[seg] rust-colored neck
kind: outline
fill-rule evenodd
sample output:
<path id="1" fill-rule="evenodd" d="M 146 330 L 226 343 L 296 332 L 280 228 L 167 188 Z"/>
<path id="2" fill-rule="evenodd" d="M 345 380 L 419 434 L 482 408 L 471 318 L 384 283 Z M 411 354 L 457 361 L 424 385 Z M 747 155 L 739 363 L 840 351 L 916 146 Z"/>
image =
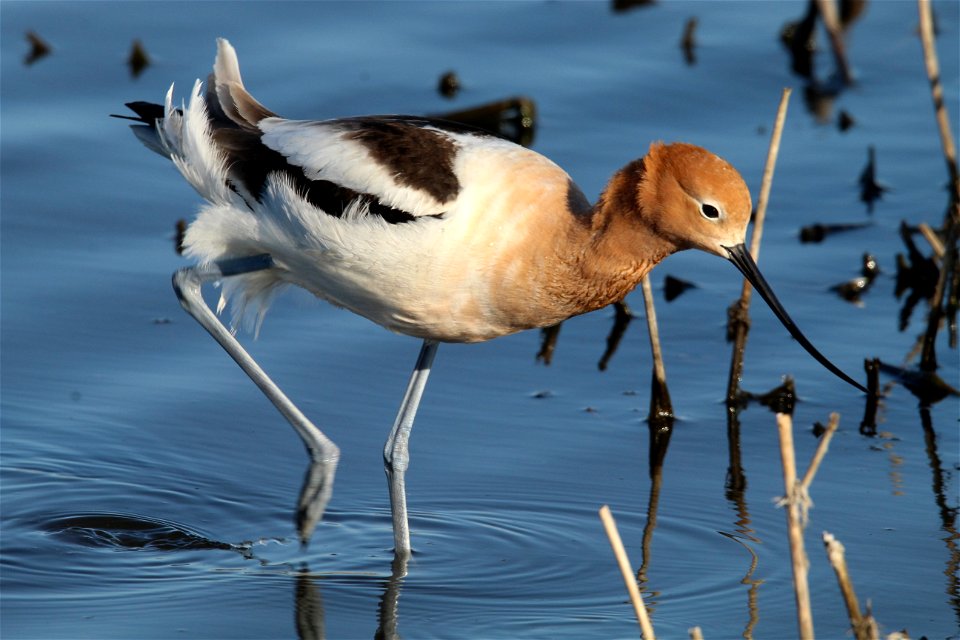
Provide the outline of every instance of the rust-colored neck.
<path id="1" fill-rule="evenodd" d="M 638 285 L 644 276 L 657 264 L 678 249 L 673 243 L 657 235 L 650 225 L 650 220 L 655 218 L 656 212 L 644 211 L 641 194 L 646 192 L 644 159 L 632 162 L 618 171 L 612 178 L 589 214 L 571 232 L 577 236 L 571 246 L 583 247 L 572 259 L 570 265 L 576 276 L 569 285 L 575 289 L 567 293 L 579 308 L 573 313 L 584 313 L 621 300 Z"/>

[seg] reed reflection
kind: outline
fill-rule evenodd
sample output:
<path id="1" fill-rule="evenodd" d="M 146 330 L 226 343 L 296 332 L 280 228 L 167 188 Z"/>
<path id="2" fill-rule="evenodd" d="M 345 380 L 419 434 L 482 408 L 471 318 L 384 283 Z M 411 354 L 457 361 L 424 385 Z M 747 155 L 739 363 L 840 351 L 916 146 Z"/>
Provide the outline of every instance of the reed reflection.
<path id="1" fill-rule="evenodd" d="M 790 70 L 805 81 L 804 100 L 809 112 L 820 122 L 827 122 L 831 119 L 834 100 L 845 88 L 854 82 L 846 54 L 844 38 L 847 31 L 863 13 L 867 5 L 867 0 L 842 0 L 838 12 L 832 1 L 809 0 L 804 14 L 801 18 L 786 23 L 781 30 L 780 38 L 790 57 Z M 819 78 L 816 71 L 817 23 L 822 23 L 829 39 L 834 58 L 835 66 L 825 78 Z M 838 124 L 843 131 L 844 118 Z"/>
<path id="2" fill-rule="evenodd" d="M 947 579 L 945 591 L 958 623 L 960 625 L 960 549 L 958 545 L 960 534 L 957 528 L 958 506 L 951 506 L 947 498 L 950 485 L 949 472 L 944 471 L 942 461 L 938 451 L 937 438 L 929 407 L 921 404 L 919 411 L 924 435 L 925 448 L 932 477 L 931 485 L 941 522 L 941 528 L 946 534 L 943 539 L 947 549 L 947 556 L 944 573 Z M 957 499 L 955 493 L 952 498 Z"/>
<path id="3" fill-rule="evenodd" d="M 760 618 L 758 602 L 759 586 L 766 581 L 753 578 L 759 564 L 759 558 L 756 552 L 738 536 L 724 532 L 718 532 L 722 535 L 738 543 L 749 553 L 751 560 L 746 573 L 740 582 L 748 587 L 747 596 L 747 602 L 748 620 L 741 637 L 748 639 L 753 638 L 753 632 Z M 750 541 L 757 542 L 757 539 L 750 536 Z"/>

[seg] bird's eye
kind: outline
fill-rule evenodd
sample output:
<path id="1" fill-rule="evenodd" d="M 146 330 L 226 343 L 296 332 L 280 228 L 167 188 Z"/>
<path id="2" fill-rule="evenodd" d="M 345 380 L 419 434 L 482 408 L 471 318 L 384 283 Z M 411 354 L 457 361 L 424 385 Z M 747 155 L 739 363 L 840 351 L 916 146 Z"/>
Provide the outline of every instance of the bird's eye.
<path id="1" fill-rule="evenodd" d="M 705 203 L 701 205 L 701 212 L 704 217 L 711 220 L 715 220 L 720 217 L 720 213 L 718 209 L 714 206 L 710 204 Z"/>

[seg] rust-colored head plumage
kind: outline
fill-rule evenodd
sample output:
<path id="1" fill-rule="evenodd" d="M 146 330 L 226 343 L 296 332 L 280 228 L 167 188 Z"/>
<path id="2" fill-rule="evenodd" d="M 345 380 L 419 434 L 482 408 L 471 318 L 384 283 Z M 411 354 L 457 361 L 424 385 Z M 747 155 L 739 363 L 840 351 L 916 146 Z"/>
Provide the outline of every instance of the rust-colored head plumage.
<path id="1" fill-rule="evenodd" d="M 652 144 L 643 160 L 644 175 L 637 188 L 637 203 L 645 223 L 659 235 L 671 241 L 678 249 L 697 248 L 722 257 L 728 257 L 724 248 L 743 243 L 752 208 L 749 190 L 737 170 L 725 160 L 698 146 L 682 143 L 665 144 L 657 142 Z"/>

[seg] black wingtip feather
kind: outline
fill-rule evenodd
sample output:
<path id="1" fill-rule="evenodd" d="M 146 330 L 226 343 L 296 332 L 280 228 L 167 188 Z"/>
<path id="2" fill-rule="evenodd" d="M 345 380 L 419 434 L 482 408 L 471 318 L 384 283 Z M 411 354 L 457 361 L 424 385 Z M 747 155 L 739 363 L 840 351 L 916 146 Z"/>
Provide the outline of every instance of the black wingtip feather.
<path id="1" fill-rule="evenodd" d="M 132 120 L 153 126 L 157 120 L 163 119 L 165 112 L 163 105 L 142 101 L 125 102 L 125 106 L 136 114 L 136 116 L 113 114 L 109 116 L 120 119 Z"/>

